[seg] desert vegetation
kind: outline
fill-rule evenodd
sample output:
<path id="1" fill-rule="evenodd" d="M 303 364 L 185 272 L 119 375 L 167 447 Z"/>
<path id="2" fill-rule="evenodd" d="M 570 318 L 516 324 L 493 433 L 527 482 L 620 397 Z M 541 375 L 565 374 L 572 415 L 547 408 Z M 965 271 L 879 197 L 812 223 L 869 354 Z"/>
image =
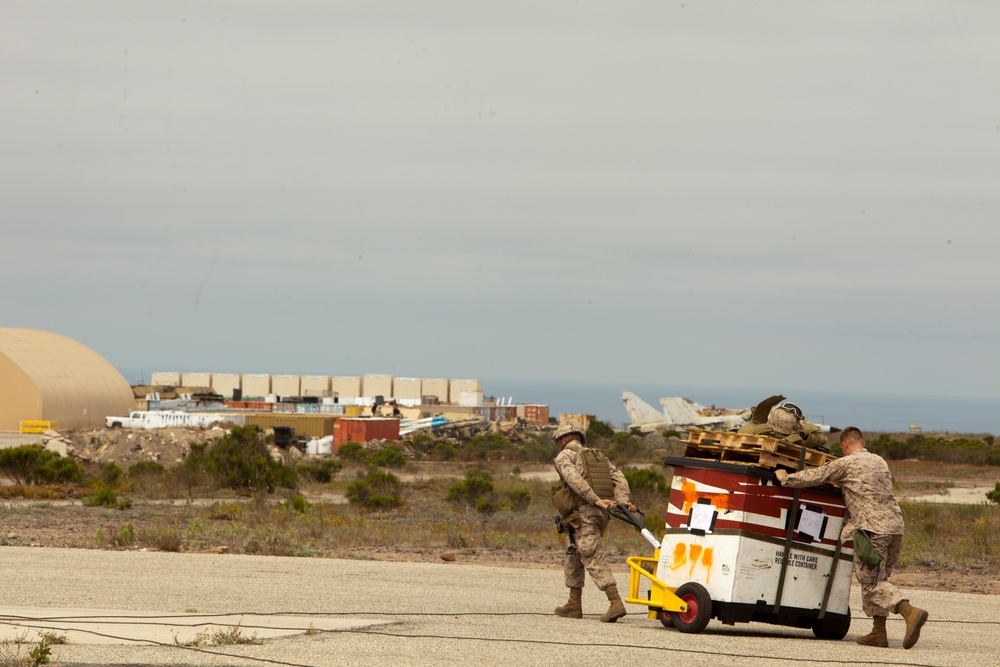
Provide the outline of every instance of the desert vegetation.
<path id="1" fill-rule="evenodd" d="M 34 447 L 0 451 L 0 472 L 14 483 L 0 487 L 0 495 L 35 500 L 80 499 L 99 527 L 88 536 L 89 546 L 100 548 L 148 548 L 169 551 L 217 551 L 252 554 L 365 558 L 391 553 L 400 558 L 435 555 L 443 551 L 537 562 L 559 562 L 566 543 L 556 531 L 550 499 L 556 485 L 551 474 L 551 461 L 558 449 L 547 433 L 508 435 L 492 432 L 461 442 L 418 435 L 399 443 L 347 444 L 331 457 L 274 457 L 266 436 L 250 428 L 236 428 L 215 443 L 194 446 L 183 462 L 169 466 L 147 460 L 123 470 L 111 462 L 84 465 Z M 977 505 L 955 505 L 906 502 L 907 493 L 936 484 L 944 487 L 965 475 L 1000 475 L 991 441 L 963 438 L 952 440 L 914 436 L 910 438 L 872 438 L 872 448 L 890 459 L 907 522 L 902 567 L 973 570 L 1000 574 L 1000 549 L 995 547 L 1000 529 L 1000 485 Z M 614 431 L 599 422 L 589 433 L 589 444 L 603 449 L 628 477 L 635 502 L 646 512 L 648 528 L 655 534 L 662 530 L 673 469 L 663 464 L 664 457 L 681 453 L 683 446 L 673 433 L 640 434 Z M 607 546 L 612 556 L 649 552 L 650 547 L 630 526 L 614 521 Z M 42 516 L 60 510 L 42 504 L 24 509 Z"/>

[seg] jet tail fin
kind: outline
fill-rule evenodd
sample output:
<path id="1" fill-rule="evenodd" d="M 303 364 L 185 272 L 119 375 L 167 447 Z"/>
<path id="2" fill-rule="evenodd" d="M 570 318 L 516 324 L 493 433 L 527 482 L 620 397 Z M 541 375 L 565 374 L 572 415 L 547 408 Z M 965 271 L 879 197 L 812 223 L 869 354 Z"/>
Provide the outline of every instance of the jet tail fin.
<path id="1" fill-rule="evenodd" d="M 640 398 L 634 393 L 626 391 L 621 395 L 632 426 L 638 426 L 642 424 L 653 423 L 662 423 L 669 422 L 669 419 L 662 413 L 651 406 Z"/>
<path id="2" fill-rule="evenodd" d="M 706 420 L 703 416 L 697 412 L 696 406 L 701 408 L 701 406 L 681 397 L 665 397 L 660 399 L 660 403 L 669 420 L 674 423 L 688 425 L 696 425 Z"/>

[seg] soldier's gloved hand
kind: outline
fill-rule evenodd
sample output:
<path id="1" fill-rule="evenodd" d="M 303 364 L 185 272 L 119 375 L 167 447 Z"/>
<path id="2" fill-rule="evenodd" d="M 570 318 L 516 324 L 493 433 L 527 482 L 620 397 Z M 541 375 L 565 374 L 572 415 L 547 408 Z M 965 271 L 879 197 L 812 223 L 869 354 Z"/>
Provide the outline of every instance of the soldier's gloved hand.
<path id="1" fill-rule="evenodd" d="M 775 469 L 774 474 L 780 484 L 783 484 L 788 476 L 788 472 L 782 469 Z"/>
<path id="2" fill-rule="evenodd" d="M 614 501 L 607 499 L 600 499 L 594 504 L 603 509 L 608 510 L 613 509 L 617 506 Z"/>
<path id="3" fill-rule="evenodd" d="M 636 506 L 630 502 L 628 502 L 626 506 L 627 509 L 631 512 L 635 512 L 636 510 Z"/>

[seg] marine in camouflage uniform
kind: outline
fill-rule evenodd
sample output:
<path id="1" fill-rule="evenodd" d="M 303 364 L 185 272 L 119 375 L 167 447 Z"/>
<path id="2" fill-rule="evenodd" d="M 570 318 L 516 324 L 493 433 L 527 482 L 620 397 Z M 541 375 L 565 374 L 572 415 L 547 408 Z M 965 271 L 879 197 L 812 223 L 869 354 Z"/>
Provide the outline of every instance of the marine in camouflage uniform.
<path id="1" fill-rule="evenodd" d="M 570 593 L 569 602 L 555 610 L 558 615 L 573 618 L 582 618 L 581 594 L 585 581 L 585 572 L 589 574 L 595 585 L 608 596 L 610 608 L 600 619 L 604 622 L 613 622 L 627 614 L 618 593 L 615 578 L 606 560 L 601 540 L 608 528 L 610 517 L 608 510 L 619 504 L 634 511 L 635 507 L 631 503 L 628 483 L 624 476 L 615 466 L 605 459 L 613 486 L 613 498 L 600 498 L 585 476 L 586 469 L 583 455 L 585 435 L 581 426 L 571 421 L 559 426 L 553 437 L 563 446 L 553 462 L 560 478 L 573 493 L 576 504 L 575 509 L 561 521 L 573 529 L 576 548 L 568 550 L 564 570 L 564 582 Z"/>
<path id="2" fill-rule="evenodd" d="M 904 648 L 911 648 L 919 637 L 920 629 L 927 619 L 927 612 L 911 606 L 901 591 L 888 580 L 900 557 L 904 528 L 903 514 L 892 492 L 891 474 L 885 460 L 867 450 L 860 430 L 852 426 L 841 433 L 841 444 L 845 455 L 825 465 L 789 474 L 781 469 L 775 472 L 783 486 L 798 488 L 814 486 L 830 482 L 837 484 L 841 489 L 847 510 L 847 517 L 840 537 L 843 542 L 853 539 L 858 528 L 868 532 L 873 546 L 879 557 L 879 564 L 873 567 L 861 561 L 855 548 L 854 573 L 862 589 L 863 612 L 875 619 L 872 632 L 857 639 L 858 643 L 875 646 L 889 646 L 884 622 L 891 612 L 901 613 L 907 621 Z"/>

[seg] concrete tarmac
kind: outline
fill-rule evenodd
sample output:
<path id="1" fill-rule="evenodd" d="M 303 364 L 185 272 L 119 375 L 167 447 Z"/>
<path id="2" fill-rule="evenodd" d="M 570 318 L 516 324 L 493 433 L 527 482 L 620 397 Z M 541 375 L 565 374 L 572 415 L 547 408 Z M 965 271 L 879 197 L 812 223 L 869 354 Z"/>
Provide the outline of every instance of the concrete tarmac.
<path id="1" fill-rule="evenodd" d="M 265 640 L 261 644 L 187 647 L 164 641 L 161 645 L 73 643 L 53 646 L 52 661 L 61 665 L 298 665 L 335 666 L 380 665 L 512 665 L 682 665 L 692 667 L 856 664 L 991 667 L 997 664 L 996 646 L 1000 645 L 1000 597 L 913 590 L 912 603 L 930 610 L 931 618 L 914 649 L 902 650 L 903 622 L 896 617 L 889 620 L 890 649 L 860 647 L 853 640 L 870 629 L 870 620 L 862 618 L 858 588 L 852 590 L 853 628 L 843 641 L 819 641 L 809 631 L 759 624 L 724 626 L 714 619 L 702 634 L 683 634 L 646 617 L 644 607 L 628 605 L 630 614 L 613 625 L 597 621 L 608 603 L 591 584 L 584 589 L 584 620 L 554 617 L 552 609 L 566 600 L 561 571 L 474 566 L 458 563 L 404 563 L 327 559 L 126 551 L 76 550 L 3 546 L 0 551 L 3 582 L 0 605 L 21 608 L 76 610 L 80 617 L 95 609 L 120 614 L 236 614 L 245 635 L 259 632 L 254 615 L 293 616 L 296 623 L 313 618 L 313 630 Z M 614 565 L 621 589 L 627 587 L 624 562 Z M 332 620 L 347 621 L 346 625 L 326 626 Z"/>

